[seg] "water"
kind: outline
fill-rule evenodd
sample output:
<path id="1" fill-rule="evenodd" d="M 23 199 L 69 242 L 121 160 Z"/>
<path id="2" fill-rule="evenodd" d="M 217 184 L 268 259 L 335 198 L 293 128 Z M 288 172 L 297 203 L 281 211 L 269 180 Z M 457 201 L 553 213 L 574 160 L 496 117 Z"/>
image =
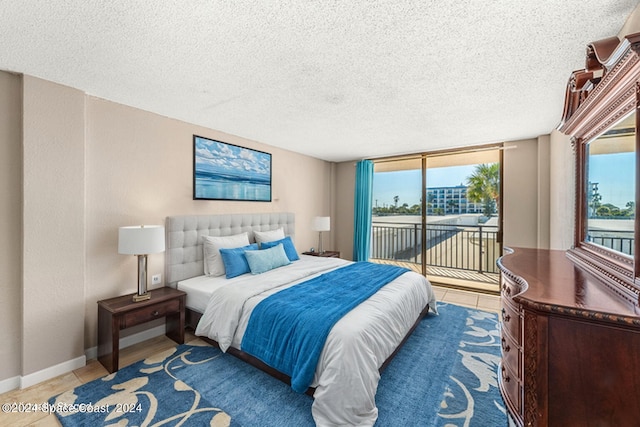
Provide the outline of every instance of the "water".
<path id="1" fill-rule="evenodd" d="M 271 187 L 269 183 L 245 179 L 239 180 L 232 177 L 227 177 L 220 175 L 205 175 L 207 176 L 196 175 L 195 184 L 196 187 L 195 196 L 197 198 L 230 200 L 267 201 L 271 201 Z"/>

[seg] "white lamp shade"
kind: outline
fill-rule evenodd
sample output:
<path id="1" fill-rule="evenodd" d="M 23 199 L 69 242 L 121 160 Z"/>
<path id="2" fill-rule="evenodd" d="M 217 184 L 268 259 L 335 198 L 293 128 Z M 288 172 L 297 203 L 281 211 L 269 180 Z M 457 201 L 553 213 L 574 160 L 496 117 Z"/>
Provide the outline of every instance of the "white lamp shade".
<path id="1" fill-rule="evenodd" d="M 317 231 L 329 231 L 330 229 L 330 217 L 322 217 L 318 216 L 313 219 L 312 226 L 312 230 Z"/>
<path id="2" fill-rule="evenodd" d="M 144 225 L 140 226 L 128 226 L 119 228 L 118 252 L 121 254 L 144 255 L 154 253 L 163 252 L 165 249 L 165 235 L 163 226 L 153 225 Z"/>

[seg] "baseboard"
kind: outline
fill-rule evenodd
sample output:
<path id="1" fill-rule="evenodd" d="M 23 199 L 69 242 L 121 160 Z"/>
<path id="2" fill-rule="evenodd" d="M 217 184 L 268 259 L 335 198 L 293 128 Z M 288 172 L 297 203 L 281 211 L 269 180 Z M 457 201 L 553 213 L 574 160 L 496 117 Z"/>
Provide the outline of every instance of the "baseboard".
<path id="1" fill-rule="evenodd" d="M 8 392 L 17 389 L 23 389 L 66 373 L 85 366 L 87 360 L 97 359 L 97 346 L 85 350 L 85 355 L 56 365 L 22 377 L 18 376 L 6 379 L 0 381 L 0 394 Z M 122 349 L 158 336 L 164 335 L 167 332 L 165 324 L 124 337 L 120 341 L 119 349 Z"/>
<path id="2" fill-rule="evenodd" d="M 17 376 L 3 380 L 0 381 L 0 394 L 2 394 L 16 389 L 20 387 L 20 376 Z"/>
<path id="3" fill-rule="evenodd" d="M 122 338 L 120 339 L 119 348 L 122 349 L 139 343 L 165 334 L 166 332 L 166 325 L 163 324 Z M 85 350 L 85 356 L 87 360 L 97 359 L 97 346 L 95 346 Z"/>
<path id="4" fill-rule="evenodd" d="M 20 382 L 20 388 L 23 389 L 58 376 L 65 374 L 74 370 L 86 366 L 86 356 L 80 356 L 80 357 L 70 360 L 25 376 L 22 376 Z"/>

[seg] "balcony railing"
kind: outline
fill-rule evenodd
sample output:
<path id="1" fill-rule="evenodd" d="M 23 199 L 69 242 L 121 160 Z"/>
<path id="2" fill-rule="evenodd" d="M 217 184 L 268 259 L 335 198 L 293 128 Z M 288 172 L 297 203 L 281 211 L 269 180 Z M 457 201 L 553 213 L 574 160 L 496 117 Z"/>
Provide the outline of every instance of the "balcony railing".
<path id="1" fill-rule="evenodd" d="M 625 254 L 633 256 L 634 254 L 634 233 L 627 230 L 610 230 L 588 229 L 587 241 L 606 247 Z"/>
<path id="2" fill-rule="evenodd" d="M 497 273 L 496 260 L 500 255 L 500 246 L 497 240 L 497 226 L 476 225 L 426 224 L 426 245 L 423 252 L 421 224 L 407 223 L 391 223 L 373 222 L 371 258 L 409 262 L 421 264 L 423 255 L 428 266 L 448 268 L 473 271 L 481 273 Z"/>

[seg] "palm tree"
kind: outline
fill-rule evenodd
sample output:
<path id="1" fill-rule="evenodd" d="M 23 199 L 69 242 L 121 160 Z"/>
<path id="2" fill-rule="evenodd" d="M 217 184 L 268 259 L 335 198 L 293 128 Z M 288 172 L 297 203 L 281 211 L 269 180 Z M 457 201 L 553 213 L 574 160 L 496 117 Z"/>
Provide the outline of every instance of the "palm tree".
<path id="1" fill-rule="evenodd" d="M 601 205 L 602 197 L 598 191 L 598 183 L 593 183 L 589 182 L 587 186 L 588 190 L 587 198 L 588 202 L 589 212 L 589 217 L 593 217 L 595 212 Z"/>
<path id="2" fill-rule="evenodd" d="M 634 201 L 630 201 L 626 203 L 626 208 L 624 212 L 625 216 L 627 216 L 633 218 L 634 218 L 635 214 L 635 203 Z"/>
<path id="3" fill-rule="evenodd" d="M 482 164 L 476 165 L 474 172 L 467 178 L 467 198 L 473 202 L 481 202 L 484 206 L 484 215 L 491 216 L 495 211 L 499 198 L 499 163 L 494 163 L 490 164 Z"/>

